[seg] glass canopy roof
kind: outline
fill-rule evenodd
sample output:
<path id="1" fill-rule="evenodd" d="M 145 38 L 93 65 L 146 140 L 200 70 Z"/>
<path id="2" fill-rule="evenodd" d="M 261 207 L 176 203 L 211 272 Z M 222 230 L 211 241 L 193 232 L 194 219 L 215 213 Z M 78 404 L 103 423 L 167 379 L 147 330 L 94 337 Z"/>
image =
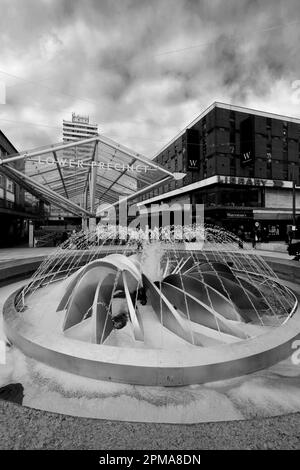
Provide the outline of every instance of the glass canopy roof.
<path id="1" fill-rule="evenodd" d="M 51 203 L 76 214 L 94 216 L 98 205 L 103 203 L 114 204 L 121 198 L 131 199 L 145 192 L 146 188 L 158 186 L 167 180 L 178 179 L 176 175 L 147 158 L 103 136 L 97 136 L 64 144 L 57 144 L 10 156 L 1 162 L 3 172 L 26 189 L 31 191 Z M 13 162 L 20 159 L 25 159 L 25 174 L 14 168 Z"/>

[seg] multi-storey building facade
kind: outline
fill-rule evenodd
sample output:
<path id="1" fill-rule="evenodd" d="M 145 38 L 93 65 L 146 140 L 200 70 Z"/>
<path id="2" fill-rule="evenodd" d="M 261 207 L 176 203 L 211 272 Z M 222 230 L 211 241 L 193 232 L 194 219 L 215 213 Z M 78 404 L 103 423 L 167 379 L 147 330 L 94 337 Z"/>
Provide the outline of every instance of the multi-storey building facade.
<path id="1" fill-rule="evenodd" d="M 72 112 L 72 121 L 63 120 L 63 143 L 72 143 L 76 141 L 94 137 L 98 135 L 98 124 L 92 123 L 90 121 L 89 116 L 83 116 Z M 83 160 L 90 155 L 94 147 L 94 142 L 92 143 L 87 143 L 77 148 L 66 148 L 64 151 L 64 158 L 69 159 L 78 160 L 82 159 Z M 61 219 L 65 217 L 72 217 L 72 214 L 63 213 L 54 208 L 51 211 L 51 217 L 54 218 L 58 217 Z M 80 205 L 84 204 L 83 198 L 85 197 L 83 193 L 82 196 L 78 197 L 74 202 Z M 61 169 L 66 176 L 73 170 L 69 170 L 66 167 Z M 78 173 L 81 171 L 78 168 Z M 75 176 L 74 181 L 77 180 Z"/>
<path id="2" fill-rule="evenodd" d="M 21 243 L 28 239 L 28 226 L 29 220 L 44 220 L 46 207 L 43 201 L 33 192 L 29 192 L 25 190 L 13 181 L 5 174 L 5 170 L 0 168 L 0 213 L 1 221 L 0 246 L 12 245 Z M 3 160 L 9 156 L 18 153 L 16 149 L 6 136 L 0 130 L 0 158 Z M 17 160 L 10 165 L 21 172 L 24 172 L 25 166 L 24 160 Z"/>
<path id="3" fill-rule="evenodd" d="M 300 140 L 300 119 L 288 117 L 220 103 L 214 103 L 158 153 L 154 160 L 173 172 L 186 172 L 184 180 L 172 182 L 143 196 L 142 201 L 145 205 L 164 202 L 203 203 L 205 207 L 205 218 L 207 222 L 219 223 L 230 229 L 236 230 L 241 223 L 246 232 L 250 232 L 255 222 L 266 228 L 271 237 L 284 237 L 288 225 L 293 223 L 293 184 L 299 184 Z M 296 215 L 300 216 L 300 193 L 296 192 Z"/>
<path id="4" fill-rule="evenodd" d="M 87 116 L 76 115 L 75 113 L 72 113 L 72 121 L 63 120 L 63 139 L 64 143 L 72 142 L 76 141 L 80 139 L 86 139 L 98 135 L 98 124 L 90 123 L 89 121 L 89 117 Z"/>

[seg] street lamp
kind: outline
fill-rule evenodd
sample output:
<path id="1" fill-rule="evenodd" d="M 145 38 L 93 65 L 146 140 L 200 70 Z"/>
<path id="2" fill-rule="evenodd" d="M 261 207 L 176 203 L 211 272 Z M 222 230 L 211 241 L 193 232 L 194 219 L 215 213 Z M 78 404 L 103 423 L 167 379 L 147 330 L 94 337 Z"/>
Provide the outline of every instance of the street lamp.
<path id="1" fill-rule="evenodd" d="M 293 181 L 293 226 L 296 227 L 296 189 L 300 189 L 300 186 L 297 186 L 294 180 Z"/>

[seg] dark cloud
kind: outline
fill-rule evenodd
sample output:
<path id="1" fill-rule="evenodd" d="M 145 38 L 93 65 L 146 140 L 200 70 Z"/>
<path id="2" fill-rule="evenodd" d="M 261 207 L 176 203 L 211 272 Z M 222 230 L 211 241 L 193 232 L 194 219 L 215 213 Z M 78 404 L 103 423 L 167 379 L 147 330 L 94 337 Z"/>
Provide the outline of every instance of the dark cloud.
<path id="1" fill-rule="evenodd" d="M 0 69 L 12 75 L 0 74 L 0 80 L 5 80 L 7 87 L 7 105 L 0 107 L 0 118 L 15 121 L 26 121 L 45 125 L 40 127 L 12 125 L 0 120 L 0 127 L 19 148 L 33 147 L 61 139 L 60 125 L 63 118 L 69 118 L 72 111 L 91 115 L 92 120 L 98 122 L 100 130 L 124 144 L 150 155 L 212 102 L 216 100 L 266 109 L 280 113 L 299 115 L 298 105 L 291 100 L 293 80 L 299 79 L 300 7 L 298 0 L 279 1 L 259 0 L 77 0 L 0 0 L 1 13 L 0 20 Z"/>

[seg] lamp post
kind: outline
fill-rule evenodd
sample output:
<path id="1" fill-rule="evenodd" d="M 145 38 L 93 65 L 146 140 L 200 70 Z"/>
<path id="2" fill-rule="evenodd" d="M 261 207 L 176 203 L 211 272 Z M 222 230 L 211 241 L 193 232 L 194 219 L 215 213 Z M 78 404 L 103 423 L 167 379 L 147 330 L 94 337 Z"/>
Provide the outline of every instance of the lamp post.
<path id="1" fill-rule="evenodd" d="M 292 194 L 293 206 L 293 225 L 295 228 L 296 224 L 296 185 L 294 179 L 293 182 L 293 190 Z"/>
<path id="2" fill-rule="evenodd" d="M 293 190 L 292 194 L 293 206 L 293 225 L 295 228 L 295 232 L 296 230 L 296 190 L 299 189 L 300 189 L 300 186 L 295 184 L 297 183 L 293 179 Z"/>

